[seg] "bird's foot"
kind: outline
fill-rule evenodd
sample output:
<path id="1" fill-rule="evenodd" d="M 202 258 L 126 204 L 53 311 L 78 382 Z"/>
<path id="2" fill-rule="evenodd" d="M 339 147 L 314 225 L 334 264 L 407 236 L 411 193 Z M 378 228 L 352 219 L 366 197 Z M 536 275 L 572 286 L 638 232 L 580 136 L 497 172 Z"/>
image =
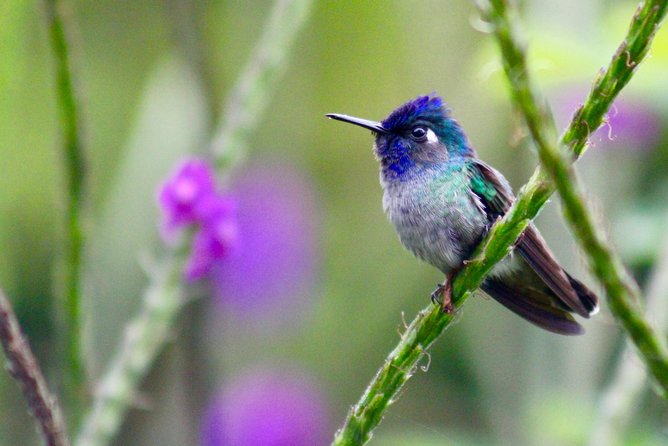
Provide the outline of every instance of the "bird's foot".
<path id="1" fill-rule="evenodd" d="M 448 279 L 443 283 L 439 283 L 434 291 L 431 295 L 431 300 L 433 304 L 437 304 L 441 306 L 442 311 L 447 314 L 452 314 L 454 311 L 454 307 L 452 301 L 452 283 L 450 275 L 448 275 Z"/>
<path id="2" fill-rule="evenodd" d="M 437 305 L 441 305 L 443 296 L 443 294 L 445 287 L 445 283 L 438 283 L 436 289 L 432 292 L 431 296 L 431 300 L 432 304 Z"/>

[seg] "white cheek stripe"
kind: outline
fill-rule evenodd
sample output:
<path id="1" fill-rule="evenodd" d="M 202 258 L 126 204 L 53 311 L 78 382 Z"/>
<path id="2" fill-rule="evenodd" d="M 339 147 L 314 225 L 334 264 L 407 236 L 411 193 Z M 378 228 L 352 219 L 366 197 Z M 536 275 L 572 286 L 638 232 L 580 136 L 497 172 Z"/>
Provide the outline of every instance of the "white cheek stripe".
<path id="1" fill-rule="evenodd" d="M 438 142 L 438 138 L 434 132 L 430 129 L 428 129 L 427 132 L 427 141 L 434 143 Z"/>

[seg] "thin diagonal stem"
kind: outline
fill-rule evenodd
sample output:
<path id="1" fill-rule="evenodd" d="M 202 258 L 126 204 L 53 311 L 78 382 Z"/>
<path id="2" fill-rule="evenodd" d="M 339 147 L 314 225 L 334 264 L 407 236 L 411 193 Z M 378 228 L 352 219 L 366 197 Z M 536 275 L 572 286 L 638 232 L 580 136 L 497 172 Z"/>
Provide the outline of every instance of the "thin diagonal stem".
<path id="1" fill-rule="evenodd" d="M 636 9 L 626 36 L 618 47 L 607 68 L 598 74 L 584 103 L 576 112 L 568 128 L 562 137 L 561 143 L 569 148 L 578 158 L 586 148 L 587 139 L 603 122 L 605 115 L 616 97 L 630 80 L 640 64 L 649 52 L 655 35 L 665 18 L 668 5 L 668 0 L 647 0 L 640 2 Z"/>
<path id="2" fill-rule="evenodd" d="M 70 444 L 66 434 L 62 414 L 57 399 L 49 391 L 38 362 L 34 356 L 28 342 L 21 332 L 18 321 L 8 300 L 1 289 L 0 291 L 0 339 L 7 361 L 7 369 L 20 386 L 29 408 L 41 432 L 45 444 L 52 446 L 66 446 Z"/>
<path id="3" fill-rule="evenodd" d="M 632 345 L 628 342 L 620 355 L 610 383 L 604 391 L 600 401 L 597 417 L 594 423 L 588 444 L 592 446 L 621 444 L 621 436 L 638 406 L 636 403 L 642 391 L 646 387 L 647 375 L 646 371 L 638 362 L 629 358 L 634 354 Z M 658 261 L 653 270 L 646 289 L 646 313 L 648 318 L 653 320 L 654 324 L 664 333 L 668 322 L 668 266 L 668 237 L 665 237 L 659 255 Z"/>
<path id="4" fill-rule="evenodd" d="M 66 6 L 63 0 L 44 0 L 51 46 L 55 59 L 56 90 L 62 130 L 67 196 L 66 226 L 67 230 L 65 253 L 64 302 L 66 355 L 68 370 L 66 378 L 67 388 L 71 389 L 66 402 L 73 407 L 75 419 L 85 397 L 86 386 L 84 364 L 82 352 L 81 319 L 81 298 L 80 281 L 82 253 L 84 237 L 81 218 L 85 189 L 85 160 L 79 101 L 75 81 L 67 35 L 68 17 L 65 10 Z"/>
<path id="5" fill-rule="evenodd" d="M 169 254 L 151 274 L 150 285 L 144 293 L 140 312 L 127 327 L 119 350 L 102 379 L 100 389 L 94 396 L 93 407 L 83 424 L 83 428 L 75 444 L 79 446 L 99 446 L 108 444 L 117 432 L 140 384 L 156 356 L 168 340 L 175 320 L 185 303 L 182 274 L 187 253 L 184 249 Z M 247 146 L 247 140 L 258 123 L 265 102 L 275 89 L 278 77 L 297 34 L 308 17 L 312 0 L 276 0 L 269 22 L 248 63 L 227 106 L 225 112 L 235 116 L 222 116 L 224 123 L 220 125 L 209 146 L 213 158 L 217 160 L 218 173 L 227 172 L 232 166 L 236 166 Z"/>
<path id="6" fill-rule="evenodd" d="M 518 35 L 516 13 L 508 0 L 491 0 L 488 7 L 482 7 L 482 13 L 491 23 L 502 53 L 505 71 L 511 87 L 514 101 L 522 113 L 538 150 L 541 163 L 555 184 L 561 198 L 565 217 L 586 255 L 593 273 L 605 288 L 611 310 L 638 349 L 642 359 L 662 388 L 664 395 L 668 396 L 668 352 L 660 337 L 644 317 L 640 306 L 641 294 L 637 284 L 627 272 L 588 210 L 578 184 L 577 177 L 570 163 L 559 149 L 554 122 L 546 102 L 532 81 L 526 63 L 526 54 L 523 43 Z M 648 44 L 630 47 L 628 42 L 639 42 L 627 39 L 619 48 L 610 66 L 610 71 L 615 71 L 619 80 L 611 87 L 596 83 L 593 89 L 599 93 L 606 92 L 603 99 L 590 94 L 604 114 L 616 96 L 646 53 Z M 637 24 L 652 24 L 647 35 L 652 37 L 666 11 L 666 1 L 649 1 L 640 5 L 629 30 L 645 30 Z M 568 130 L 564 138 L 571 134 Z M 611 76 L 606 72 L 604 77 Z"/>
<path id="7" fill-rule="evenodd" d="M 403 334 L 399 343 L 386 359 L 361 398 L 351 409 L 342 427 L 335 435 L 333 445 L 361 445 L 368 441 L 374 428 L 379 424 L 386 409 L 392 403 L 407 380 L 412 376 L 422 355 L 452 322 L 451 316 L 441 313 L 439 307 L 429 306 L 420 312 Z M 453 302 L 458 309 L 478 287 L 487 273 L 510 252 L 512 246 L 526 227 L 542 208 L 555 189 L 544 167 L 539 166 L 518 195 L 517 199 L 503 218 L 494 225 L 476 250 L 471 261 L 467 262 L 453 283 Z M 666 9 L 644 8 L 642 14 L 637 13 L 622 45 L 629 50 L 629 60 L 636 61 L 629 72 L 619 65 L 619 57 L 627 58 L 625 51 L 617 52 L 607 69 L 599 75 L 585 103 L 576 114 L 562 140 L 576 159 L 585 149 L 585 144 L 591 130 L 598 127 L 616 95 L 632 76 L 636 65 L 648 51 L 655 31 L 662 19 Z M 597 96 L 596 91 L 610 92 L 608 96 Z"/>
<path id="8" fill-rule="evenodd" d="M 79 446 L 96 446 L 108 444 L 115 436 L 123 420 L 124 415 L 135 399 L 137 390 L 142 380 L 169 337 L 175 318 L 185 303 L 181 278 L 184 262 L 171 256 L 152 272 L 152 280 L 143 297 L 141 310 L 126 327 L 120 348 L 95 391 L 93 405 L 84 422 L 82 430 L 74 443 Z"/>

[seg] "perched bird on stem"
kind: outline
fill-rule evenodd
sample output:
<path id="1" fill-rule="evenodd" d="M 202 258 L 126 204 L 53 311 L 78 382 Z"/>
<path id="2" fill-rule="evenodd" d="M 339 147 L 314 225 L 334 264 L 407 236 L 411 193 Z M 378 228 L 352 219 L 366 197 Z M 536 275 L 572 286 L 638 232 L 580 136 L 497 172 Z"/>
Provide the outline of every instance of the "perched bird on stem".
<path id="1" fill-rule="evenodd" d="M 374 152 L 380 164 L 380 180 L 383 191 L 383 209 L 395 228 L 402 244 L 418 258 L 436 267 L 446 275 L 446 280 L 432 293 L 432 301 L 440 303 L 444 312 L 452 312 L 452 281 L 493 223 L 505 213 L 514 201 L 513 192 L 503 175 L 479 159 L 462 128 L 451 116 L 439 96 L 421 96 L 397 108 L 382 123 L 339 114 L 326 114 L 329 118 L 353 124 L 371 130 L 375 137 Z M 482 290 L 512 311 L 538 326 L 552 332 L 568 335 L 582 334 L 584 330 L 570 313 L 575 313 L 587 318 L 599 311 L 596 295 L 561 267 L 535 226 L 531 223 L 523 233 L 511 254 L 494 267 L 481 286 Z"/>

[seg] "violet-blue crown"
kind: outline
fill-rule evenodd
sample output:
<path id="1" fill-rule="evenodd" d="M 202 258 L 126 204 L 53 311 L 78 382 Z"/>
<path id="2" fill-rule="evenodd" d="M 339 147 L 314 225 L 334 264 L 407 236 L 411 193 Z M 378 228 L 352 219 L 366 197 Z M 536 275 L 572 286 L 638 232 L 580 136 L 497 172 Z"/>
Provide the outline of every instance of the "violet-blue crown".
<path id="1" fill-rule="evenodd" d="M 450 153 L 465 156 L 476 156 L 475 152 L 461 127 L 450 114 L 450 109 L 446 107 L 441 97 L 434 95 L 425 95 L 416 98 L 404 104 L 392 112 L 382 123 L 383 127 L 391 132 L 397 132 L 409 128 L 419 122 L 427 123 L 433 130 Z"/>
<path id="2" fill-rule="evenodd" d="M 449 117 L 449 109 L 445 108 L 441 98 L 437 96 L 428 96 L 421 96 L 404 104 L 392 112 L 382 123 L 383 127 L 391 131 L 412 125 L 416 120 L 420 119 L 430 121 L 436 124 L 444 119 Z"/>

